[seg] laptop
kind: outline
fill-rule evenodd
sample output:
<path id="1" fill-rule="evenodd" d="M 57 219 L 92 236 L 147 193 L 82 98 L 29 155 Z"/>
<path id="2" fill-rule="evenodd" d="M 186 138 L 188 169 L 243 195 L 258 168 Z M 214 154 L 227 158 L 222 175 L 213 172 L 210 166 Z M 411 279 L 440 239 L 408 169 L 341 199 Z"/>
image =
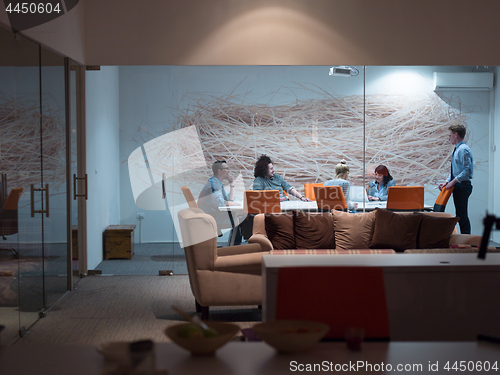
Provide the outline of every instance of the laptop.
<path id="1" fill-rule="evenodd" d="M 351 185 L 350 188 L 349 195 L 349 199 L 351 202 L 355 202 L 362 203 L 363 201 L 368 202 L 368 199 L 366 191 L 362 186 L 355 186 Z"/>

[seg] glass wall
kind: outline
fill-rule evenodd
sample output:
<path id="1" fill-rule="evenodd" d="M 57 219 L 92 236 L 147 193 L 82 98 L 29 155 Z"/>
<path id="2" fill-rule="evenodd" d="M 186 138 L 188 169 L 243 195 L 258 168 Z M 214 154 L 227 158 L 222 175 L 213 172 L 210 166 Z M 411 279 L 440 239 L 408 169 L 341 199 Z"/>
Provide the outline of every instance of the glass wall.
<path id="1" fill-rule="evenodd" d="M 32 326 L 35 321 L 41 317 L 68 288 L 67 256 L 66 157 L 64 59 L 33 42 L 0 28 L 0 43 L 2 50 L 0 62 L 0 171 L 4 177 L 2 181 L 4 196 L 11 203 L 2 205 L 1 219 L 0 286 L 0 324 L 7 326 L 2 335 L 2 344 L 12 342 Z M 18 200 L 11 200 L 11 195 L 17 191 L 21 193 Z"/>
<path id="2" fill-rule="evenodd" d="M 482 234 L 482 217 L 488 206 L 488 176 L 489 90 L 434 91 L 434 72 L 472 72 L 474 67 L 386 67 L 357 66 L 347 74 L 330 74 L 329 66 L 159 66 L 155 67 L 120 67 L 120 151 L 123 162 L 120 174 L 130 178 L 121 187 L 122 223 L 137 223 L 136 236 L 144 243 L 155 243 L 164 260 L 177 258 L 168 246 L 180 239 L 176 218 L 178 210 L 188 206 L 180 187 L 188 186 L 196 199 L 212 173 L 210 167 L 215 160 L 226 160 L 236 181 L 236 200 L 242 200 L 244 190 L 252 189 L 255 160 L 262 154 L 270 155 L 277 173 L 304 194 L 304 183 L 326 181 L 335 177 L 335 166 L 343 159 L 350 165 L 350 185 L 365 187 L 374 179 L 374 168 L 381 164 L 387 166 L 397 185 L 416 185 L 425 187 L 425 204 L 432 207 L 439 191 L 436 186 L 448 176 L 453 147 L 448 140 L 448 126 L 457 123 L 464 123 L 469 131 L 466 138 L 474 155 L 474 191 L 469 205 L 473 234 Z M 446 210 L 454 215 L 454 207 L 451 201 Z M 159 267 L 177 267 L 175 262 Z M 224 236 L 218 240 L 222 245 L 228 238 Z M 144 219 L 138 219 L 136 214 L 144 214 Z M 166 199 L 161 198 L 165 189 Z"/>

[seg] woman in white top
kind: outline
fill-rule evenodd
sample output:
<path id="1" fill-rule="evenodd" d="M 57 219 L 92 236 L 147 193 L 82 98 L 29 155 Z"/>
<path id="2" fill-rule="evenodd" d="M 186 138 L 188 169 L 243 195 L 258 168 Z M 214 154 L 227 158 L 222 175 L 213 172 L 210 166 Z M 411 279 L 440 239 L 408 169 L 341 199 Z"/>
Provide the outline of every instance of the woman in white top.
<path id="1" fill-rule="evenodd" d="M 341 160 L 339 164 L 336 165 L 335 170 L 336 175 L 335 178 L 324 183 L 324 186 L 340 186 L 341 188 L 349 211 L 357 208 L 357 203 L 350 202 L 349 197 L 350 183 L 347 181 L 349 173 L 349 167 L 347 164 L 346 160 Z"/>

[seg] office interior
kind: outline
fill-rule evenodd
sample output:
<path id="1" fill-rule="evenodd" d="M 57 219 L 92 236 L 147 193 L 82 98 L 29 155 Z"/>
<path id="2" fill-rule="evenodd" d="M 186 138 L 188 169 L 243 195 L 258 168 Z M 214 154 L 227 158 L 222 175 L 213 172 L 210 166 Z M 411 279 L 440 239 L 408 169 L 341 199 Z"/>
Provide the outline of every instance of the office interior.
<path id="1" fill-rule="evenodd" d="M 200 4 L 192 11 L 187 3 L 175 8 L 165 2 L 143 4 L 139 13 L 137 2 L 83 0 L 61 19 L 14 34 L 2 13 L 0 85 L 3 118 L 0 159 L 7 188 L 24 187 L 18 207 L 19 231 L 3 242 L 19 251 L 19 259 L 12 263 L 9 252 L 0 253 L 2 270 L 14 272 L 16 281 L 5 282 L 1 317 L 10 323 L 20 336 L 78 281 L 78 276 L 98 268 L 103 261 L 103 230 L 112 224 L 136 224 L 135 243 L 165 244 L 165 268 L 184 273 L 181 247 L 168 246 L 180 242 L 176 226 L 176 212 L 186 206 L 179 188 L 187 184 L 196 195 L 210 175 L 210 162 L 224 157 L 237 177 L 239 193 L 251 188 L 253 163 L 262 152 L 270 155 L 291 184 L 300 189 L 304 182 L 321 182 L 333 177 L 334 165 L 346 158 L 354 185 L 366 186 L 376 165 L 387 164 L 399 185 L 424 185 L 427 205 L 433 203 L 437 195 L 436 185 L 447 177 L 452 147 L 448 142 L 446 123 L 463 120 L 468 130 L 467 141 L 474 155 L 474 189 L 469 206 L 473 234 L 482 234 L 482 220 L 487 212 L 500 214 L 498 157 L 500 92 L 497 84 L 500 56 L 487 43 L 494 40 L 494 30 L 484 30 L 489 13 L 468 9 L 466 1 L 421 4 L 400 9 L 398 15 L 388 1 L 375 9 L 369 0 L 346 4 L 296 1 L 288 5 L 281 1 Z M 459 20 L 468 11 L 469 20 L 481 19 L 481 40 L 466 38 Z M 332 66 L 349 67 L 349 75 L 329 74 Z M 72 255 L 72 235 L 77 227 L 78 261 Z M 450 73 L 451 81 L 436 88 L 436 79 Z M 383 20 L 391 15 L 394 25 L 383 27 Z M 433 21 L 428 28 L 419 28 L 430 16 Z M 492 240 L 500 243 L 500 233 L 492 233 Z M 491 84 L 481 81 L 484 75 L 491 77 Z M 447 212 L 454 213 L 453 204 L 447 205 Z M 186 143 L 192 152 L 182 153 Z M 166 197 L 160 195 L 166 183 Z M 424 9 L 432 4 L 433 13 Z"/>

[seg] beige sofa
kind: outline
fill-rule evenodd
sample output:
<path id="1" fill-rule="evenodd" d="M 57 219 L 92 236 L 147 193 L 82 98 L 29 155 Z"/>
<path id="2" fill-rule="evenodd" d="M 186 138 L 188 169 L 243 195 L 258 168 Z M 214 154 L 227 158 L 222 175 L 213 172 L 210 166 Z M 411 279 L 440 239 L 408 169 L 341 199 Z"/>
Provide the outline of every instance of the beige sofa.
<path id="1" fill-rule="evenodd" d="M 363 252 L 379 253 L 391 249 L 395 252 L 403 252 L 410 249 L 445 249 L 451 246 L 480 246 L 481 236 L 458 234 L 456 228 L 457 219 L 448 213 L 436 212 L 423 212 L 419 213 L 405 212 L 396 213 L 386 210 L 378 209 L 368 213 L 351 213 L 336 211 L 329 213 L 318 213 L 288 212 L 268 215 L 260 214 L 255 216 L 253 228 L 253 234 L 249 239 L 249 244 L 259 244 L 263 251 L 280 254 L 285 250 L 296 249 L 321 249 L 320 253 L 326 249 L 335 249 L 336 253 L 349 252 L 361 252 L 353 250 L 366 249 L 371 249 Z"/>
<path id="2" fill-rule="evenodd" d="M 251 244 L 227 247 L 217 248 L 217 225 L 215 219 L 198 208 L 190 208 L 179 211 L 178 216 L 185 253 L 191 289 L 195 299 L 196 311 L 201 312 L 203 320 L 209 318 L 209 306 L 227 306 L 262 305 L 262 284 L 261 271 L 262 255 L 270 253 L 262 250 L 259 244 Z"/>

